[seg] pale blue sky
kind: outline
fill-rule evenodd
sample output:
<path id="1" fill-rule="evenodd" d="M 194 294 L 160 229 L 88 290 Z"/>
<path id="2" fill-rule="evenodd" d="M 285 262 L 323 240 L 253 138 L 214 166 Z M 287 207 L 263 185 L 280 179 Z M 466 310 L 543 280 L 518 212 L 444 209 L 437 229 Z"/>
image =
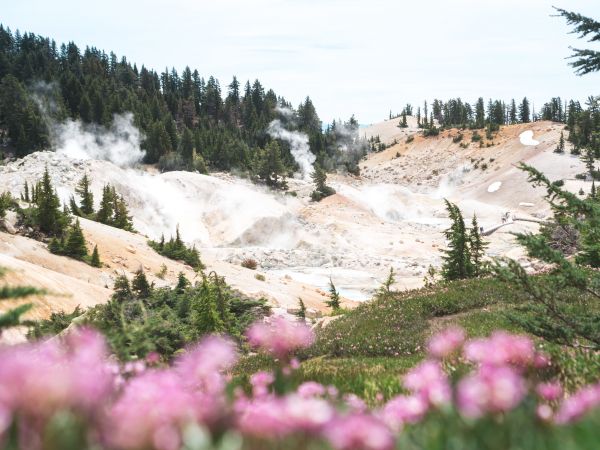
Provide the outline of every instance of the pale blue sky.
<path id="1" fill-rule="evenodd" d="M 0 22 L 9 27 L 52 37 L 59 42 L 72 40 L 82 47 L 90 45 L 128 57 L 130 61 L 159 70 L 174 66 L 180 71 L 186 65 L 199 70 L 204 76 L 215 75 L 225 88 L 234 74 L 243 80 L 257 78 L 296 105 L 307 95 L 311 96 L 322 119 L 346 118 L 354 113 L 362 124 L 386 119 L 390 109 L 398 112 L 407 101 L 418 105 L 425 99 L 458 97 L 472 102 L 479 96 L 508 99 L 529 96 L 537 105 L 553 96 L 584 99 L 591 94 L 600 94 L 600 73 L 577 78 L 564 59 L 570 53 L 568 47 L 590 45 L 569 34 L 564 19 L 553 17 L 552 5 L 569 9 L 600 19 L 600 2 L 596 0 L 400 0 L 149 0 L 142 1 L 21 0 L 0 0 Z"/>

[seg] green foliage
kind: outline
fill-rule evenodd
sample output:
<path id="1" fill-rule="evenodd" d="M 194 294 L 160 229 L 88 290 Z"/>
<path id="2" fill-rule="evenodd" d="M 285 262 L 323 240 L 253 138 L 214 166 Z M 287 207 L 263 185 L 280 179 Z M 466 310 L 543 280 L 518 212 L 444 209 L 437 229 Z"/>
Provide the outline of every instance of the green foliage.
<path id="1" fill-rule="evenodd" d="M 587 346 L 597 350 L 600 349 L 600 276 L 597 270 L 600 266 L 600 205 L 595 198 L 580 199 L 577 195 L 564 190 L 549 181 L 540 171 L 521 163 L 521 169 L 527 172 L 530 182 L 537 186 L 543 186 L 547 192 L 546 197 L 554 212 L 554 221 L 570 227 L 579 232 L 578 251 L 574 259 L 569 258 L 549 243 L 546 234 L 517 234 L 517 241 L 525 247 L 529 256 L 542 261 L 552 268 L 544 278 L 531 277 L 516 261 L 506 260 L 496 263 L 495 270 L 502 278 L 522 288 L 529 296 L 528 300 L 520 305 L 519 314 L 512 318 L 530 332 L 545 339 L 567 346 Z"/>
<path id="2" fill-rule="evenodd" d="M 504 311 L 511 310 L 526 297 L 525 293 L 498 280 L 490 278 L 478 278 L 444 283 L 414 291 L 394 292 L 388 295 L 381 295 L 361 304 L 322 328 L 317 329 L 317 340 L 306 356 L 313 357 L 327 355 L 332 357 L 381 356 L 409 356 L 421 353 L 427 339 L 439 325 L 437 321 L 443 321 L 444 327 L 452 323 L 452 320 L 466 320 L 477 324 L 481 319 L 477 316 L 472 322 L 468 317 L 496 305 L 501 305 Z M 496 329 L 508 321 L 504 318 L 489 327 Z"/>
<path id="3" fill-rule="evenodd" d="M 447 200 L 445 200 L 447 210 L 452 224 L 444 233 L 448 243 L 448 249 L 444 250 L 442 271 L 442 275 L 445 280 L 455 280 L 468 278 L 472 276 L 473 270 L 470 254 L 468 234 L 462 214 L 458 207 Z"/>
<path id="4" fill-rule="evenodd" d="M 579 34 L 581 39 L 590 35 L 589 41 L 600 41 L 600 23 L 592 19 L 577 13 L 567 11 L 563 9 L 555 8 L 562 17 L 566 18 L 568 24 L 574 26 L 573 33 Z M 578 75 L 584 75 L 590 73 L 595 72 L 600 70 L 600 52 L 589 49 L 573 49 L 573 54 L 570 58 L 576 59 L 570 64 Z"/>
<path id="5" fill-rule="evenodd" d="M 232 290 L 221 277 L 214 275 L 203 277 L 202 281 L 192 286 L 188 281 L 178 283 L 176 288 L 152 288 L 146 291 L 145 283 L 141 282 L 142 277 L 139 271 L 131 284 L 125 276 L 119 276 L 115 281 L 115 290 L 111 300 L 107 303 L 95 306 L 83 312 L 79 308 L 69 314 L 58 314 L 36 324 L 29 335 L 37 338 L 58 333 L 68 326 L 74 317 L 79 317 L 78 323 L 90 325 L 98 329 L 105 334 L 112 349 L 121 360 L 142 358 L 150 352 L 157 351 L 165 361 L 170 359 L 187 345 L 196 341 L 204 334 L 214 332 L 225 332 L 240 340 L 245 329 L 252 323 L 270 312 L 266 301 L 247 298 Z"/>
<path id="6" fill-rule="evenodd" d="M 143 270 L 140 268 L 135 274 L 131 284 L 131 290 L 134 296 L 138 298 L 144 299 L 150 297 L 153 288 L 150 285 Z"/>
<path id="7" fill-rule="evenodd" d="M 10 193 L 11 192 L 5 192 L 0 194 L 0 219 L 4 218 L 6 216 L 6 212 L 7 210 L 15 207 L 15 201 Z"/>
<path id="8" fill-rule="evenodd" d="M 84 312 L 79 305 L 72 312 L 68 313 L 64 311 L 52 312 L 49 319 L 44 321 L 31 323 L 31 324 L 28 334 L 28 338 L 33 339 L 39 339 L 43 337 L 56 335 L 63 331 L 71 324 L 73 320 L 81 316 Z"/>
<path id="9" fill-rule="evenodd" d="M 94 267 L 98 268 L 102 267 L 102 263 L 100 259 L 97 245 L 95 245 L 90 259 L 90 265 Z"/>
<path id="10" fill-rule="evenodd" d="M 300 320 L 304 321 L 306 318 L 306 307 L 301 297 L 298 300 L 298 310 L 295 314 Z"/>
<path id="11" fill-rule="evenodd" d="M 327 178 L 327 174 L 323 168 L 319 164 L 315 163 L 314 168 L 314 172 L 310 175 L 315 185 L 315 190 L 311 194 L 311 199 L 317 202 L 327 197 L 333 195 L 336 191 L 332 188 L 326 185 Z"/>
<path id="12" fill-rule="evenodd" d="M 133 227 L 132 218 L 129 212 L 128 207 L 122 195 L 119 195 L 116 191 L 115 187 L 108 184 L 103 187 L 103 192 L 99 210 L 91 218 L 101 223 L 131 232 L 135 231 Z"/>
<path id="13" fill-rule="evenodd" d="M 170 241 L 164 242 L 164 235 L 159 242 L 148 240 L 148 245 L 161 255 L 174 260 L 179 260 L 184 262 L 190 266 L 195 270 L 203 270 L 205 267 L 200 258 L 200 255 L 195 246 L 187 247 L 180 237 L 179 227 L 177 227 L 175 237 L 171 237 Z"/>
<path id="14" fill-rule="evenodd" d="M 88 250 L 80 223 L 78 218 L 66 235 L 66 239 L 62 239 L 60 240 L 54 237 L 50 240 L 48 247 L 52 253 L 62 255 L 69 256 L 76 259 L 83 260 L 88 260 Z"/>
<path id="15" fill-rule="evenodd" d="M 93 193 L 91 192 L 90 183 L 91 182 L 86 172 L 79 182 L 76 188 L 76 193 L 81 197 L 81 201 L 79 208 L 80 213 L 86 216 L 91 216 L 94 212 L 94 204 Z M 75 214 L 75 211 L 72 212 Z"/>
<path id="16" fill-rule="evenodd" d="M 255 164 L 255 173 L 259 180 L 263 181 L 268 186 L 275 189 L 287 189 L 287 183 L 285 179 L 287 171 L 283 163 L 280 145 L 274 141 L 267 145 L 265 149 L 258 152 Z"/>
<path id="17" fill-rule="evenodd" d="M 332 309 L 334 313 L 340 310 L 341 305 L 340 300 L 340 295 L 335 286 L 330 276 L 329 283 L 329 300 L 325 300 L 325 304 Z"/>
<path id="18" fill-rule="evenodd" d="M 40 295 L 45 293 L 44 291 L 33 287 L 25 286 L 18 286 L 14 287 L 6 285 L 0 287 L 0 301 L 5 300 L 17 300 L 34 295 Z M 2 330 L 8 328 L 22 324 L 21 323 L 21 316 L 32 308 L 32 304 L 21 304 L 4 312 L 0 313 L 0 335 Z M 0 267 L 0 278 L 4 276 L 6 272 L 6 269 Z"/>
<path id="19" fill-rule="evenodd" d="M 62 211 L 60 201 L 52 184 L 47 166 L 41 181 L 36 189 L 35 203 L 32 216 L 34 224 L 41 232 L 50 236 L 62 236 L 70 221 L 69 217 Z"/>

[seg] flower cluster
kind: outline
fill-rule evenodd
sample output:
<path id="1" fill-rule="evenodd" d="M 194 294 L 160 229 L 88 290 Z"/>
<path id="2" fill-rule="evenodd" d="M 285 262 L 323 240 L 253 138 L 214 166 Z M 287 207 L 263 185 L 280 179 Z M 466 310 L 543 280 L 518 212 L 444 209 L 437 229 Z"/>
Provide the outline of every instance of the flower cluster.
<path id="1" fill-rule="evenodd" d="M 538 398 L 537 417 L 549 423 L 570 424 L 600 405 L 600 384 L 588 386 L 567 399 L 557 382 L 532 383 L 527 373 L 539 363 L 540 357 L 529 338 L 499 332 L 486 339 L 466 341 L 463 330 L 453 328 L 432 338 L 428 347 L 428 358 L 406 373 L 401 380 L 408 394 L 397 396 L 372 410 L 354 394 L 341 395 L 335 387 L 307 381 L 282 393 L 274 386 L 285 371 L 256 373 L 250 377 L 251 390 L 229 389 L 229 372 L 237 360 L 236 345 L 223 337 L 208 337 L 179 356 L 171 366 L 159 367 L 155 358 L 119 365 L 108 355 L 104 337 L 93 331 L 84 329 L 45 342 L 0 348 L 0 446 L 10 439 L 9 448 L 48 448 L 44 440 L 49 426 L 62 421 L 54 419 L 58 413 L 68 412 L 77 416 L 84 432 L 76 434 L 86 441 L 74 448 L 176 450 L 190 447 L 190 430 L 204 430 L 208 444 L 232 433 L 252 448 L 285 447 L 287 439 L 310 444 L 311 448 L 386 450 L 394 448 L 402 434 L 434 417 L 429 413 L 450 414 L 456 409 L 464 418 L 476 420 L 480 417 L 507 414 L 522 404 L 525 397 Z M 312 332 L 306 326 L 277 319 L 268 324 L 255 324 L 247 334 L 251 343 L 281 359 L 281 365 L 289 364 L 293 351 L 312 343 Z M 466 360 L 470 371 L 460 379 L 454 381 L 444 368 Z M 15 423 L 20 433 L 11 433 Z"/>

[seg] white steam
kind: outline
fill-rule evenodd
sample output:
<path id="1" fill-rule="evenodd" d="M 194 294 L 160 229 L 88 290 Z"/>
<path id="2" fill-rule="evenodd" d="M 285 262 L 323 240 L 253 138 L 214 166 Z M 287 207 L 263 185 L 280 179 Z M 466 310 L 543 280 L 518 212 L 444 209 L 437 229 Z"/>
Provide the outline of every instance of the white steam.
<path id="1" fill-rule="evenodd" d="M 308 179 L 314 170 L 313 165 L 317 157 L 310 151 L 309 140 L 308 136 L 304 133 L 294 131 L 290 131 L 284 128 L 280 120 L 273 120 L 270 124 L 267 131 L 271 137 L 283 140 L 290 144 L 290 150 L 293 157 L 300 167 L 300 172 L 303 179 Z"/>
<path id="2" fill-rule="evenodd" d="M 121 115 L 115 115 L 110 128 L 94 125 L 84 125 L 79 121 L 69 120 L 52 128 L 52 140 L 57 153 L 65 155 L 72 158 L 86 160 L 104 160 L 109 161 L 121 167 L 130 167 L 140 162 L 146 154 L 140 147 L 142 137 L 140 132 L 133 123 L 133 113 L 128 113 Z"/>

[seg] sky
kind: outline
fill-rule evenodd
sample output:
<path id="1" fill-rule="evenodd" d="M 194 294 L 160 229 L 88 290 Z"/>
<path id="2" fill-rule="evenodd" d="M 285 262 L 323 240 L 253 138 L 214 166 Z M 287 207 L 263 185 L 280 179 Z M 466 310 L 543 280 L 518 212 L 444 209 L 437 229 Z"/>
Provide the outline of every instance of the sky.
<path id="1" fill-rule="evenodd" d="M 355 0 L 108 0 L 100 1 L 64 0 L 0 0 L 0 22 L 14 30 L 28 31 L 55 39 L 59 43 L 73 41 L 81 47 L 94 46 L 155 70 L 174 67 L 180 72 L 186 65 L 206 76 L 216 75 L 224 90 L 235 74 L 241 81 L 257 79 L 296 106 L 310 95 L 322 120 L 348 119 L 353 113 L 362 125 L 387 119 L 389 111 L 400 112 L 405 104 L 421 105 L 423 100 L 461 98 L 473 103 L 479 96 L 505 99 L 529 97 L 536 107 L 554 96 L 581 99 L 600 94 L 600 73 L 577 77 L 564 59 L 570 55 L 569 46 L 599 48 L 575 37 L 563 18 L 552 17 L 554 5 L 600 19 L 600 1 L 592 0 Z"/>

